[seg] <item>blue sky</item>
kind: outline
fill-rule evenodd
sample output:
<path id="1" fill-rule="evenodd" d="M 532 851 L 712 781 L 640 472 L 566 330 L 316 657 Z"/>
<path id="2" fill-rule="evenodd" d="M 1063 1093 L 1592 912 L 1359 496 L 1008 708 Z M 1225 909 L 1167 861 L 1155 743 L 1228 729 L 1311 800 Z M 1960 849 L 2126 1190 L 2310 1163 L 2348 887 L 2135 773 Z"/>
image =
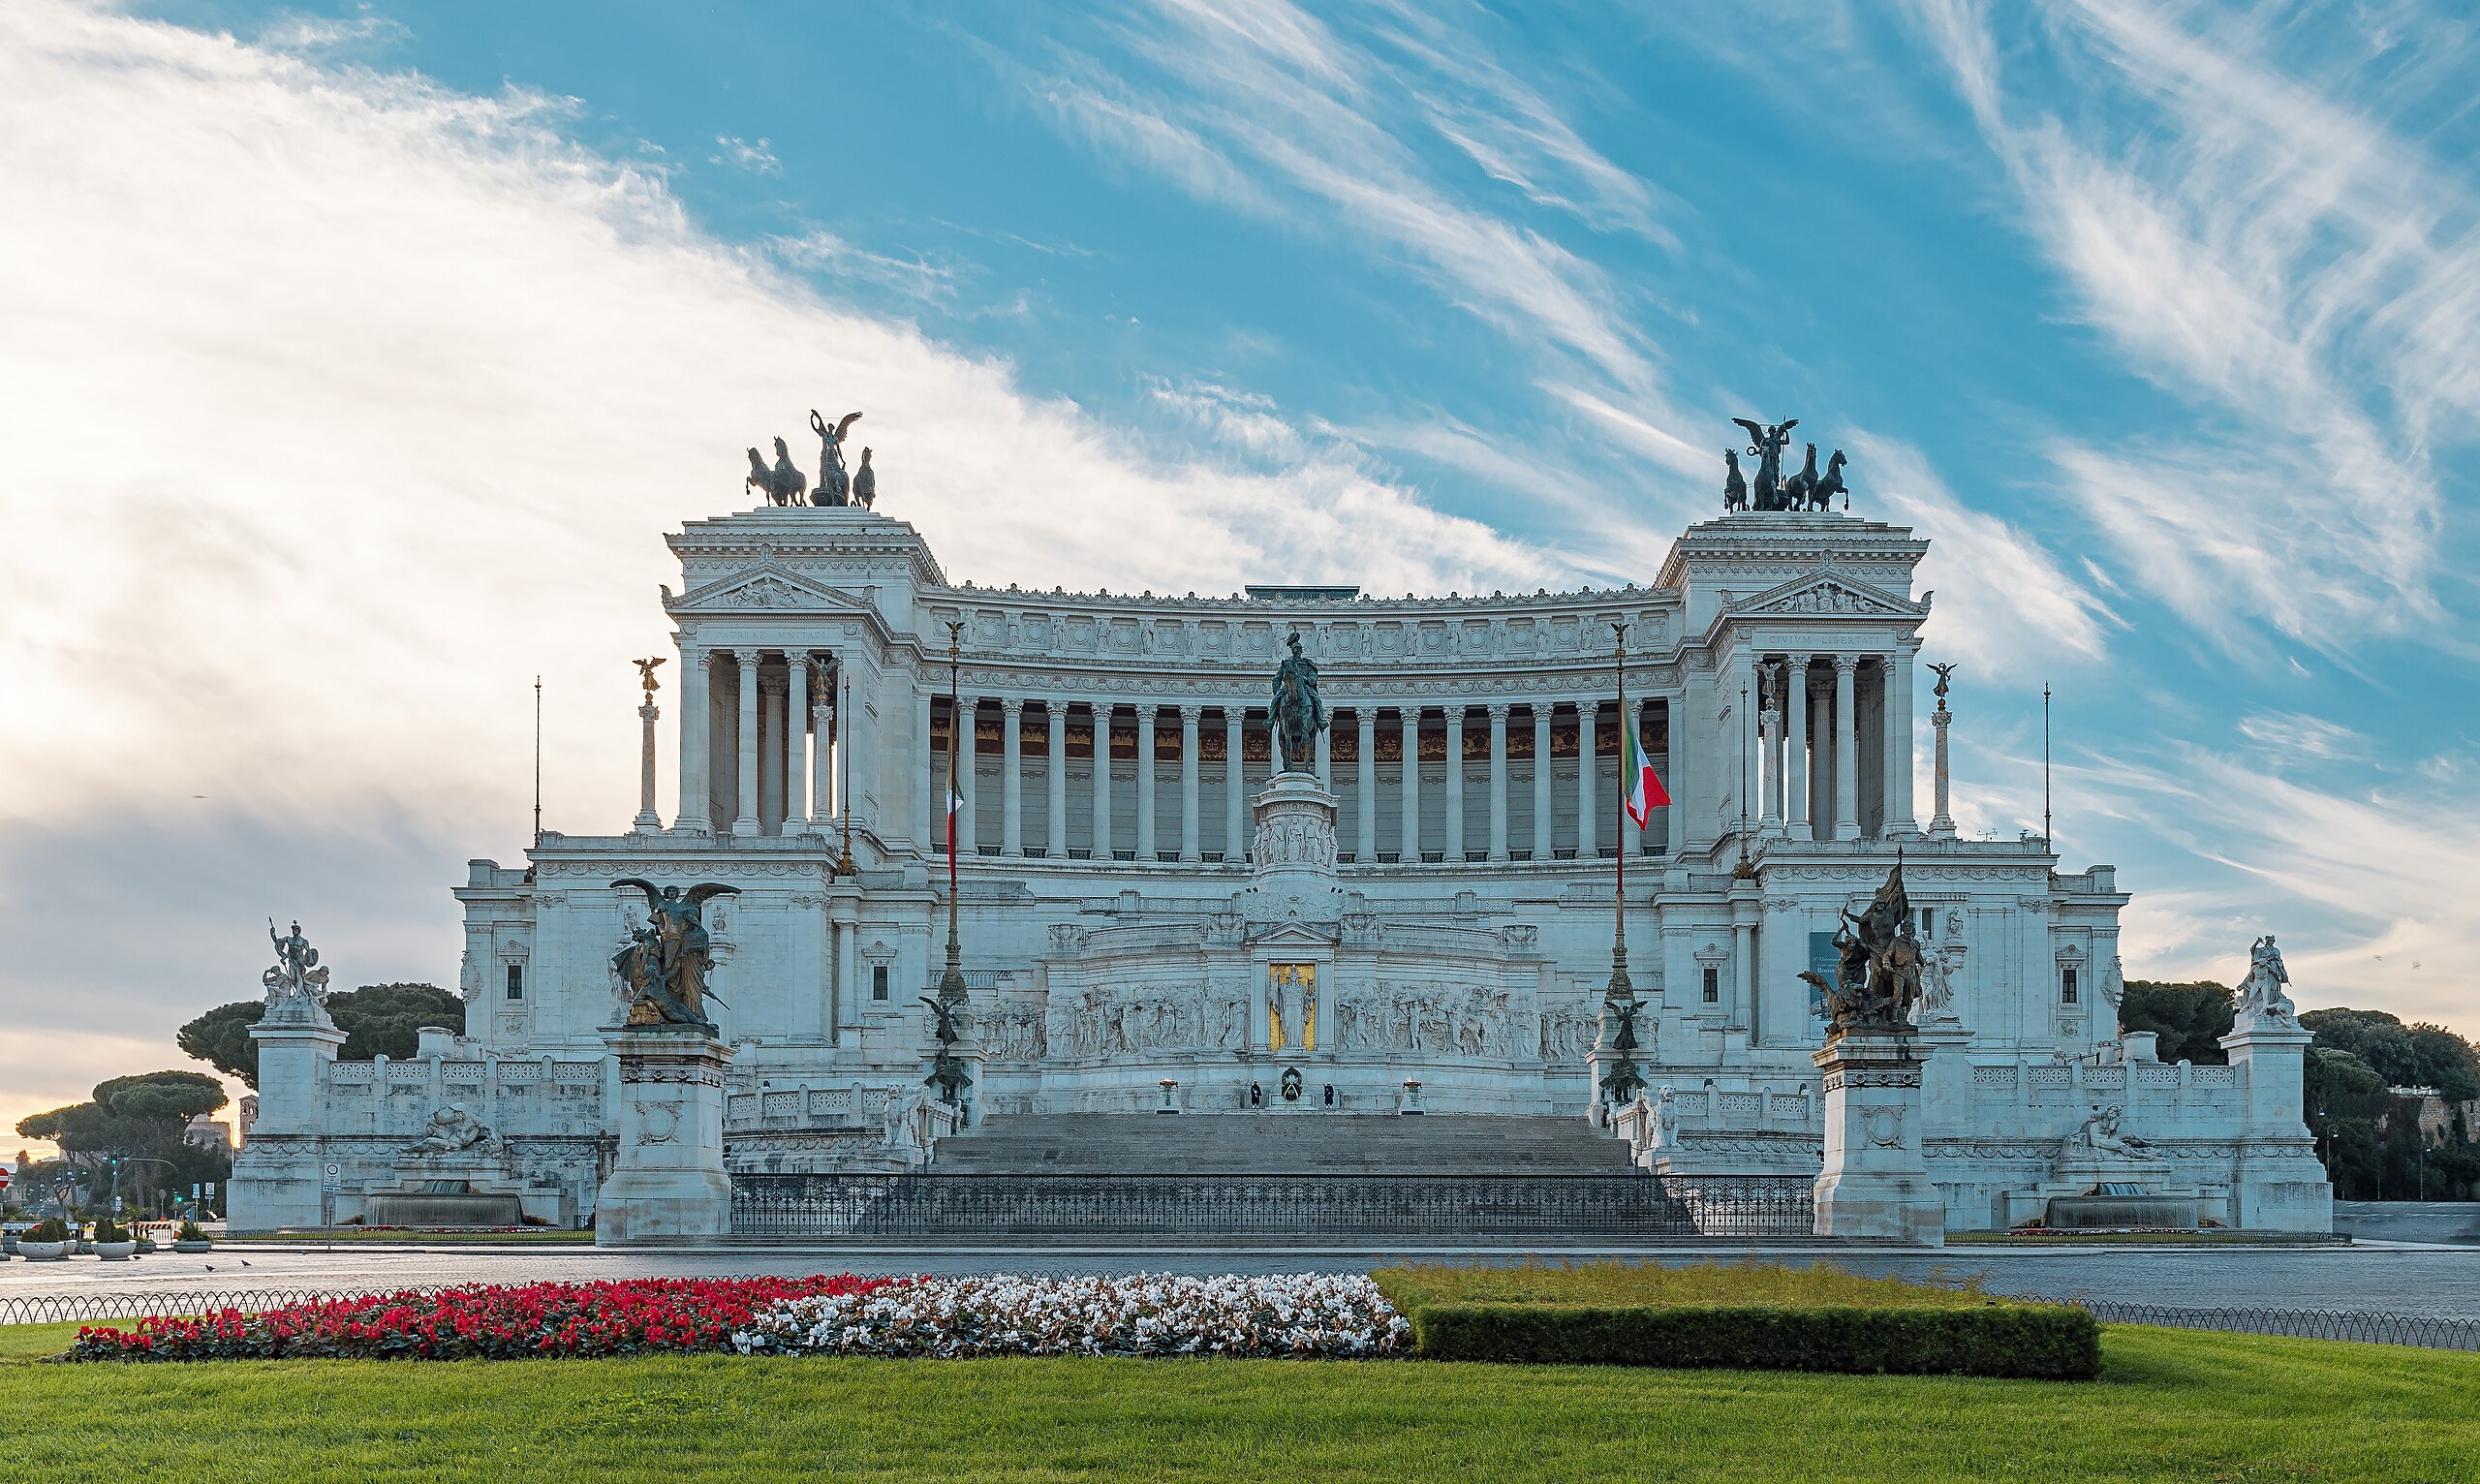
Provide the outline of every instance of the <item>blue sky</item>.
<path id="1" fill-rule="evenodd" d="M 0 974 L 12 1020 L 53 1036 L 45 1055 L 0 1055 L 1 1114 L 151 1059 L 182 1017 L 255 987 L 258 918 L 299 912 L 348 979 L 453 978 L 460 862 L 520 846 L 527 687 L 547 676 L 554 825 L 617 828 L 635 769 L 625 658 L 660 641 L 661 528 L 729 505 L 743 446 L 800 431 L 809 406 L 863 406 L 892 509 L 922 525 L 960 577 L 1180 591 L 1300 573 L 1401 592 L 1643 580 L 1680 526 L 1714 510 L 1731 416 L 1787 417 L 1850 456 L 1854 506 L 1932 537 L 1933 657 L 1958 660 L 1960 810 L 1968 828 L 2007 835 L 2037 821 L 2039 690 L 2056 687 L 2062 850 L 2123 868 L 2131 974 L 2231 974 L 2255 932 L 2281 933 L 2305 1003 L 2376 1005 L 2471 1031 L 2480 907 L 2464 898 L 2475 827 L 2473 415 L 2480 412 L 2480 35 L 2458 6 L 2369 4 L 2251 8 L 2119 3 L 1751 5 L 1721 23 L 1669 7 L 1212 6 L 78 5 L 27 0 L 0 23 L 0 388 L 26 420 L 0 451 L 0 499 L 20 533 L 0 636 L 10 801 L 0 895 L 42 899 L 71 932 Z"/>

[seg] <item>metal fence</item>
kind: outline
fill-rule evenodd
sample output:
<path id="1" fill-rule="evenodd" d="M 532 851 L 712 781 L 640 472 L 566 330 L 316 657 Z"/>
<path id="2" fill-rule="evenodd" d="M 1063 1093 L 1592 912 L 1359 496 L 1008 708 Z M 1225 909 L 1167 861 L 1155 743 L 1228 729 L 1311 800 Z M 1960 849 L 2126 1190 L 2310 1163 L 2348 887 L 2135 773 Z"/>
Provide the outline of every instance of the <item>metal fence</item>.
<path id="1" fill-rule="evenodd" d="M 0 1297 L 0 1324 L 107 1321 L 153 1316 L 194 1315 L 231 1309 L 252 1313 L 302 1303 L 362 1298 L 378 1294 L 437 1293 L 451 1285 L 412 1285 L 395 1287 L 321 1290 L 285 1288 L 178 1291 L 99 1288 L 76 1293 Z"/>
<path id="2" fill-rule="evenodd" d="M 1307 1175 L 749 1175 L 733 1181 L 732 1232 L 744 1236 L 832 1238 L 1118 1238 L 1224 1240 L 1234 1237 L 1541 1237 L 1567 1234 L 1627 1237 L 1809 1236 L 1813 1228 L 1813 1180 L 1798 1176 L 1668 1177 L 1630 1174 L 1386 1175 L 1334 1173 Z"/>
<path id="3" fill-rule="evenodd" d="M 2480 1350 L 2480 1318 L 2422 1315 L 2373 1311 L 2252 1308 L 2187 1308 L 2080 1298 L 2074 1301 L 2100 1321 L 2459 1350 Z"/>

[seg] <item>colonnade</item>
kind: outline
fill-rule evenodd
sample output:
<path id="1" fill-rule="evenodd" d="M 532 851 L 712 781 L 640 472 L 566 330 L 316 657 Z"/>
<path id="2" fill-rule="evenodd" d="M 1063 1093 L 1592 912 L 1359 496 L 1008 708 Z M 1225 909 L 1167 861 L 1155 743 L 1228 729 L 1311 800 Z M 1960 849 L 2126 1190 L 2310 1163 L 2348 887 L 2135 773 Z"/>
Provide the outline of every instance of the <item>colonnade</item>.
<path id="1" fill-rule="evenodd" d="M 1750 753 L 1745 771 L 1756 789 L 1758 834 L 1768 838 L 1831 841 L 1907 837 L 1918 833 L 1913 816 L 1911 671 L 1908 650 L 1897 657 L 1842 653 L 1760 653 L 1743 648 L 1735 658 L 1738 687 L 1757 704 L 1758 727 L 1744 729 Z M 1864 755 L 1876 807 L 1863 818 Z"/>
<path id="2" fill-rule="evenodd" d="M 1247 749 L 1267 730 L 1264 708 L 1198 702 L 1131 703 L 973 694 L 957 697 L 962 725 L 951 723 L 948 737 L 971 736 L 994 709 L 999 722 L 995 841 L 983 804 L 989 757 L 975 750 L 957 770 L 959 852 L 1007 856 L 1184 862 L 1244 859 L 1252 795 L 1276 766 L 1264 750 L 1251 762 Z M 1336 789 L 1335 756 L 1347 751 L 1352 771 L 1338 838 L 1344 860 L 1360 863 L 1503 861 L 1644 851 L 1646 841 L 1617 801 L 1618 730 L 1613 703 L 1589 697 L 1558 702 L 1335 707 L 1311 762 L 1323 787 Z M 1572 822 L 1554 808 L 1553 728 L 1578 737 L 1576 751 L 1559 757 L 1594 759 L 1574 769 Z M 1078 834 L 1070 835 L 1070 727 L 1093 739 L 1076 762 L 1088 792 Z M 1514 814 L 1519 768 L 1530 771 L 1530 828 L 1519 833 Z M 1114 781 L 1109 764 L 1113 738 L 1134 751 L 1133 777 Z M 1041 804 L 1038 842 L 1031 837 L 1028 766 L 1038 766 Z M 1400 800 L 1391 828 L 1380 838 L 1381 793 Z M 1653 713 L 1668 722 L 1667 696 L 1641 702 L 1639 726 Z M 1132 819 L 1116 809 L 1115 789 L 1133 785 Z M 1509 738 L 1529 723 L 1530 757 L 1518 757 Z M 1206 821 L 1222 814 L 1221 850 L 1208 850 Z M 1467 738 L 1485 729 L 1487 746 L 1469 757 Z M 1029 759 L 1024 743 L 1029 727 L 1044 756 Z M 1176 787 L 1176 812 L 1162 809 L 1159 791 Z M 1380 739 L 1396 744 L 1381 782 Z M 1616 818 L 1617 846 L 1602 843 L 1602 824 Z M 934 777 L 945 780 L 946 757 L 933 751 Z M 1423 734 L 1444 754 L 1422 757 Z M 1675 849 L 1679 841 L 1665 829 L 1659 849 Z M 1220 757 L 1207 756 L 1208 738 L 1221 741 Z M 1667 778 L 1679 769 L 1657 762 Z"/>
<path id="3" fill-rule="evenodd" d="M 832 657 L 812 651 L 716 648 L 690 651 L 680 674 L 677 830 L 740 836 L 791 835 L 822 830 L 837 817 L 836 749 L 842 744 L 836 715 L 836 670 Z M 719 687 L 731 697 L 729 712 L 718 708 Z"/>

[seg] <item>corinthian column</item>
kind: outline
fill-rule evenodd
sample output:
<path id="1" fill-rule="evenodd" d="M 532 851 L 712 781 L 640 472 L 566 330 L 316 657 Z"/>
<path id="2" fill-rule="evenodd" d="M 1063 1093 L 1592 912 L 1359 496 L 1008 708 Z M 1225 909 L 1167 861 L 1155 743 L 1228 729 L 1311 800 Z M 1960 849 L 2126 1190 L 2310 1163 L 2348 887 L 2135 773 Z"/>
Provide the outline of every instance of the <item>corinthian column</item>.
<path id="1" fill-rule="evenodd" d="M 977 852 L 977 806 L 978 785 L 977 749 L 977 717 L 979 698 L 973 696 L 958 696 L 951 743 L 960 799 L 955 846 L 958 855 Z"/>
<path id="2" fill-rule="evenodd" d="M 1421 840 L 1419 824 L 1419 761 L 1418 755 L 1420 709 L 1416 703 L 1400 707 L 1402 749 L 1402 806 L 1400 859 L 1407 864 L 1418 864 L 1421 852 Z"/>
<path id="3" fill-rule="evenodd" d="M 737 781 L 737 807 L 731 832 L 736 836 L 759 835 L 759 661 L 754 650 L 738 656 L 738 730 L 736 740 Z"/>
<path id="4" fill-rule="evenodd" d="M 1200 704 L 1189 703 L 1178 708 L 1181 719 L 1181 831 L 1180 859 L 1185 862 L 1201 861 L 1199 819 L 1200 803 Z"/>
<path id="5" fill-rule="evenodd" d="M 1448 862 L 1461 862 L 1465 855 L 1464 806 L 1465 784 L 1464 738 L 1467 707 L 1455 702 L 1444 709 L 1446 763 L 1445 780 L 1443 859 Z"/>
<path id="6" fill-rule="evenodd" d="M 807 796 L 806 740 L 810 707 L 808 692 L 809 665 L 806 654 L 793 650 L 787 655 L 789 695 L 783 737 L 784 772 L 784 819 L 781 832 L 790 837 L 807 831 L 810 814 Z"/>
<path id="7" fill-rule="evenodd" d="M 1917 835 L 1913 800 L 1913 757 L 1912 640 L 1899 640 L 1895 649 L 1884 659 L 1886 776 L 1885 785 L 1884 834 L 1891 839 Z"/>
<path id="8" fill-rule="evenodd" d="M 1838 654 L 1832 658 L 1836 674 L 1835 727 L 1836 783 L 1835 840 L 1851 842 L 1860 838 L 1857 814 L 1858 734 L 1855 699 L 1856 655 Z"/>
<path id="9" fill-rule="evenodd" d="M 1506 702 L 1495 702 L 1487 706 L 1489 736 L 1489 793 L 1490 817 L 1488 857 L 1491 861 L 1506 861 L 1509 857 L 1508 825 L 1508 741 L 1507 725 L 1510 707 Z"/>
<path id="10" fill-rule="evenodd" d="M 1001 699 L 1003 718 L 1002 806 L 1003 854 L 1011 857 L 1023 856 L 1021 725 L 1023 702 L 1022 697 L 1008 696 Z"/>
<path id="11" fill-rule="evenodd" d="M 1587 697 L 1577 702 L 1579 769 L 1577 798 L 1578 840 L 1576 858 L 1580 860 L 1596 858 L 1597 854 L 1597 824 L 1596 805 L 1598 797 L 1597 763 L 1597 698 Z"/>
<path id="12" fill-rule="evenodd" d="M 1246 707 L 1237 703 L 1224 706 L 1226 759 L 1226 820 L 1224 858 L 1226 863 L 1236 863 L 1245 857 L 1249 846 L 1244 753 Z"/>
<path id="13" fill-rule="evenodd" d="M 1151 862 L 1157 860 L 1157 771 L 1156 743 L 1159 706 L 1148 700 L 1136 706 L 1136 744 L 1138 756 L 1136 772 L 1137 807 L 1135 850 L 1138 861 Z"/>
<path id="14" fill-rule="evenodd" d="M 1813 841 L 1815 834 L 1809 819 L 1811 763 L 1809 745 L 1809 656 L 1794 653 L 1786 666 L 1785 735 L 1786 832 L 1795 840 Z"/>
<path id="15" fill-rule="evenodd" d="M 1532 706 L 1534 733 L 1533 775 L 1534 817 L 1533 860 L 1545 861 L 1552 859 L 1554 829 L 1552 759 L 1552 727 L 1555 705 L 1537 700 Z"/>
<path id="16" fill-rule="evenodd" d="M 1358 821 L 1355 860 L 1363 865 L 1376 863 L 1378 853 L 1377 833 L 1376 709 L 1363 701 L 1355 704 L 1357 810 Z"/>
<path id="17" fill-rule="evenodd" d="M 1114 859 L 1112 841 L 1110 734 L 1113 707 L 1108 701 L 1096 701 L 1091 705 L 1093 744 L 1092 820 L 1091 858 L 1097 862 Z"/>
<path id="18" fill-rule="evenodd" d="M 686 834 L 707 834 L 711 828 L 709 814 L 711 787 L 709 766 L 711 672 L 714 652 L 691 648 L 685 641 L 682 646 L 682 694 L 679 707 L 677 762 L 679 775 L 674 830 Z"/>
<path id="19" fill-rule="evenodd" d="M 652 833 L 660 830 L 660 819 L 656 811 L 656 726 L 660 709 L 649 701 L 638 708 L 641 725 L 641 806 L 634 821 L 634 833 Z"/>
<path id="20" fill-rule="evenodd" d="M 1047 730 L 1047 781 L 1045 854 L 1048 858 L 1064 860 L 1067 856 L 1068 780 L 1066 751 L 1067 727 L 1067 705 L 1064 698 L 1054 696 L 1045 700 Z"/>

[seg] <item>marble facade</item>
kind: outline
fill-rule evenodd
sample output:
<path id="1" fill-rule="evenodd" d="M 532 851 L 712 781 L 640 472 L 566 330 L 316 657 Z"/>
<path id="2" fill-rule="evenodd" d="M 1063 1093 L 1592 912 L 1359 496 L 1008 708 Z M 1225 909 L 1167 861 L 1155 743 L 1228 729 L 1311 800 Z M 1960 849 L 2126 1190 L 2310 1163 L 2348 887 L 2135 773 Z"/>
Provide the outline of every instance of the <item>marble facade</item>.
<path id="1" fill-rule="evenodd" d="M 522 865 L 475 860 L 464 884 L 466 1035 L 418 1065 L 338 1064 L 304 1046 L 298 1085 L 265 1089 L 261 1128 L 322 1158 L 403 1142 L 453 1086 L 584 1213 L 611 1169 L 617 1072 L 604 1040 L 625 1005 L 609 963 L 644 908 L 615 878 L 738 886 L 706 909 L 723 1041 L 722 1137 L 731 1169 L 822 1170 L 884 1161 L 887 1105 L 921 1080 L 946 929 L 945 784 L 956 750 L 961 932 L 984 1113 L 1244 1111 L 1275 1102 L 1288 1073 L 1316 1107 L 1395 1112 L 1411 1081 L 1432 1112 L 1586 1114 L 1599 993 L 1610 973 L 1614 857 L 1628 856 L 1629 956 L 1647 1085 L 1673 1091 L 1667 1145 L 1631 1121 L 1648 1160 L 1817 1171 L 1821 1017 L 1798 973 L 1828 958 L 1838 912 L 1865 901 L 1900 850 L 1916 912 L 1951 985 L 1950 1036 L 1926 1072 L 1927 1164 L 1942 1188 L 1940 1134 L 1984 1143 L 2050 1139 L 2021 1099 L 2055 1072 L 2081 1098 L 2093 1078 L 2173 1072 L 2176 1085 L 2129 1105 L 2132 1129 L 2154 1137 L 2153 1111 L 2213 1124 L 2215 1140 L 2283 1139 L 2223 1068 L 2155 1068 L 2128 1058 L 2109 1001 L 2124 895 L 2107 865 L 2067 873 L 2043 840 L 1969 841 L 1915 818 L 1914 663 L 1930 603 L 1912 584 L 1929 543 L 1906 528 L 1841 514 L 1737 514 L 1689 528 L 1648 585 L 1586 592 L 1377 598 L 1348 587 L 1256 587 L 1227 598 L 1036 592 L 953 581 L 912 525 L 858 508 L 770 508 L 688 523 L 669 539 L 683 585 L 663 594 L 679 662 L 641 736 L 670 748 L 610 835 L 548 834 Z M 1313 776 L 1271 785 L 1266 683 L 1290 634 L 1318 666 L 1333 728 L 1319 736 Z M 1621 727 L 1635 726 L 1675 802 L 1640 830 L 1617 807 Z M 1949 1224 L 1987 1225 L 2010 1177 L 1976 1166 L 1947 1196 Z M 1625 718 L 1614 703 L 1613 621 L 1628 625 Z M 963 625 L 951 708 L 947 625 Z"/>

